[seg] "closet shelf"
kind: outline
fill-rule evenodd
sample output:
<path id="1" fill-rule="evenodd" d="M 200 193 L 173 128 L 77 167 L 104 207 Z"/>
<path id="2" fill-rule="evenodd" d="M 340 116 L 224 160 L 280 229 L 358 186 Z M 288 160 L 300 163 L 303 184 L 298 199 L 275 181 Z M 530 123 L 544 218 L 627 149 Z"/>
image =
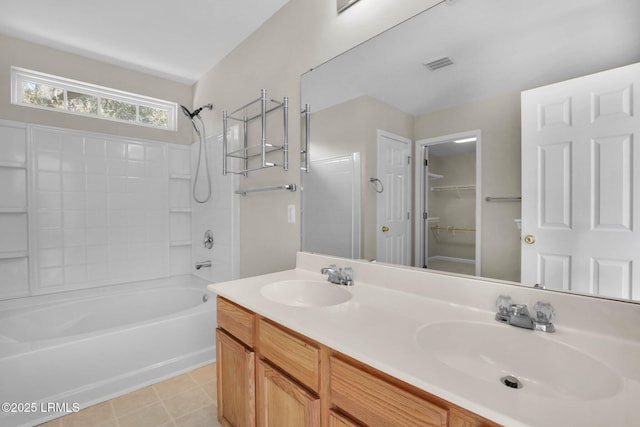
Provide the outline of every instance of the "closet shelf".
<path id="1" fill-rule="evenodd" d="M 474 232 L 477 230 L 474 228 L 463 227 L 449 226 L 430 226 L 431 230 L 438 231 L 449 231 L 454 232 L 458 231 L 467 232 Z"/>
<path id="2" fill-rule="evenodd" d="M 174 241 L 171 241 L 170 243 L 170 247 L 177 247 L 186 246 L 190 246 L 192 245 L 192 241 L 188 240 L 178 240 Z"/>
<path id="3" fill-rule="evenodd" d="M 438 186 L 433 186 L 431 187 L 431 191 L 435 192 L 442 191 L 464 191 L 462 190 L 469 191 L 477 189 L 475 184 L 470 184 L 468 185 L 460 185 Z"/>
<path id="4" fill-rule="evenodd" d="M 434 180 L 443 179 L 444 177 L 444 175 L 434 173 L 430 172 L 428 174 L 428 179 L 430 180 Z"/>
<path id="5" fill-rule="evenodd" d="M 438 186 L 432 186 L 431 189 L 432 192 L 447 191 L 456 191 L 458 199 L 462 199 L 462 191 L 476 191 L 476 184 L 470 184 L 468 185 L 460 185 Z"/>
<path id="6" fill-rule="evenodd" d="M 192 209 L 191 208 L 183 207 L 173 207 L 175 208 L 170 208 L 169 211 L 171 213 L 191 213 L 192 211 Z"/>

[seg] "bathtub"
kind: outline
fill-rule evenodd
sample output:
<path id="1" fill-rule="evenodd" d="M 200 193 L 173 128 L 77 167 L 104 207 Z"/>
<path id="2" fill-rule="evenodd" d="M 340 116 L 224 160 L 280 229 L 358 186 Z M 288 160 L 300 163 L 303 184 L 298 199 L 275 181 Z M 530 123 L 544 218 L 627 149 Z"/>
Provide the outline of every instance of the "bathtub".
<path id="1" fill-rule="evenodd" d="M 134 390 L 214 361 L 216 316 L 214 295 L 206 289 L 207 282 L 192 276 L 179 276 L 169 278 L 93 289 L 4 301 L 0 302 L 0 403 L 12 403 L 9 409 L 16 412 L 0 411 L 0 427 L 31 426 Z"/>

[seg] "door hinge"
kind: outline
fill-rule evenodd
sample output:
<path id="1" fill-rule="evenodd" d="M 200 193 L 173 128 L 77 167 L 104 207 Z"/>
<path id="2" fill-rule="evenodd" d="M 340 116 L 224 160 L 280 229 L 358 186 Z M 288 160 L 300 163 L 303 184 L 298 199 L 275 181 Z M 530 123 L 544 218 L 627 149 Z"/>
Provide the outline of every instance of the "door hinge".
<path id="1" fill-rule="evenodd" d="M 428 159 L 424 159 L 424 166 L 427 167 L 428 165 Z"/>
<path id="2" fill-rule="evenodd" d="M 407 212 L 407 220 L 410 220 L 410 212 Z"/>
<path id="3" fill-rule="evenodd" d="M 411 156 L 407 156 L 407 164 L 410 165 L 411 163 Z"/>
<path id="4" fill-rule="evenodd" d="M 428 214 L 427 212 L 423 212 L 423 219 L 426 220 L 428 219 Z"/>

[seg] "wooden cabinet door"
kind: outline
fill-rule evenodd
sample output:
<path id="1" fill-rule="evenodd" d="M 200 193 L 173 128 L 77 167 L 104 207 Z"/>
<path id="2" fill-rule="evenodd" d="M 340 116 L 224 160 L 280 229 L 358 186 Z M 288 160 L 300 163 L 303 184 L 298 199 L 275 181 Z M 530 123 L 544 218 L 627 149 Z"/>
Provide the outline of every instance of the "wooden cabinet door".
<path id="1" fill-rule="evenodd" d="M 320 427 L 320 399 L 284 375 L 264 361 L 259 360 L 257 370 L 258 402 L 258 427 Z"/>
<path id="2" fill-rule="evenodd" d="M 218 418 L 221 424 L 227 427 L 255 427 L 255 374 L 254 353 L 230 336 L 218 328 L 216 334 L 217 370 L 217 392 Z"/>
<path id="3" fill-rule="evenodd" d="M 351 420 L 345 417 L 333 410 L 330 410 L 328 419 L 329 427 L 361 427 Z"/>

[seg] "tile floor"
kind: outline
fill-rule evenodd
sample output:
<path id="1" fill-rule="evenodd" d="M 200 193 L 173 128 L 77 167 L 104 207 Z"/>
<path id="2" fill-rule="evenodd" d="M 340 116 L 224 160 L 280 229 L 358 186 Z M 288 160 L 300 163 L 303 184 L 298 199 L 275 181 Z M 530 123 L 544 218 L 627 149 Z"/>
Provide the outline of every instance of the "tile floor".
<path id="1" fill-rule="evenodd" d="M 90 407 L 77 412 L 40 425 L 39 427 L 215 427 L 220 426 L 217 420 L 216 393 L 216 372 L 214 363 L 133 392 Z"/>

